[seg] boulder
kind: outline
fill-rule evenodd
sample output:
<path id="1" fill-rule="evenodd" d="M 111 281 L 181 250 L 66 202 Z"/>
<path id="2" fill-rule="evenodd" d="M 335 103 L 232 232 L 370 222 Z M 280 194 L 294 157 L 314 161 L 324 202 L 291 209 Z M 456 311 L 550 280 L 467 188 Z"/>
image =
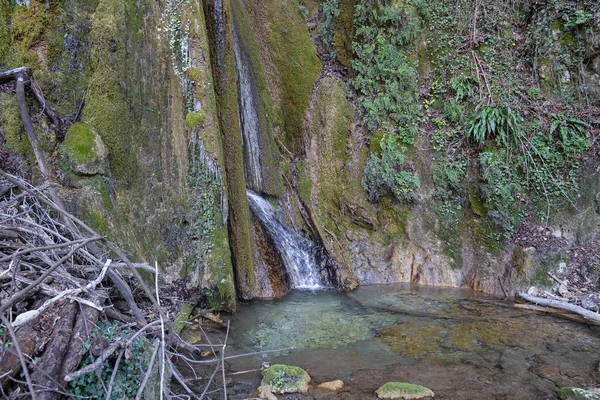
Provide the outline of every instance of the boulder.
<path id="1" fill-rule="evenodd" d="M 420 399 L 428 397 L 434 397 L 434 392 L 426 387 L 414 384 L 397 382 L 389 382 L 379 387 L 376 391 L 377 397 L 380 399 Z"/>
<path id="2" fill-rule="evenodd" d="M 343 381 L 339 380 L 333 380 L 335 381 L 325 382 L 320 384 L 315 387 L 318 388 L 318 389 L 337 393 L 341 391 L 344 387 L 345 385 Z"/>
<path id="3" fill-rule="evenodd" d="M 263 391 L 267 390 L 271 393 L 276 393 L 280 394 L 287 393 L 306 393 L 308 390 L 308 385 L 311 379 L 308 373 L 300 367 L 277 364 L 262 371 L 263 377 L 259 391 Z"/>
<path id="4" fill-rule="evenodd" d="M 77 122 L 70 127 L 62 144 L 60 153 L 62 161 L 78 175 L 93 175 L 106 173 L 108 166 L 108 151 L 99 134 L 88 124 Z"/>

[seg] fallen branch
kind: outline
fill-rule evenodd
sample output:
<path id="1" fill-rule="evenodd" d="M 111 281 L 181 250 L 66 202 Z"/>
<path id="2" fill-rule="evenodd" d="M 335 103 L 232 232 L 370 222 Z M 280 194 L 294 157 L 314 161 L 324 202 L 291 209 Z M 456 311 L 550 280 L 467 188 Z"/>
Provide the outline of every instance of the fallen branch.
<path id="1" fill-rule="evenodd" d="M 572 304 L 556 300 L 551 300 L 543 298 L 528 295 L 528 294 L 520 291 L 517 295 L 521 298 L 527 301 L 540 305 L 559 309 L 568 311 L 577 314 L 581 316 L 587 320 L 595 323 L 600 324 L 600 314 L 587 310 L 582 307 Z"/>
<path id="2" fill-rule="evenodd" d="M 592 321 L 587 320 L 577 314 L 560 310 L 554 308 L 537 306 L 535 305 L 514 303 L 514 308 L 547 313 L 551 314 L 558 317 L 576 322 L 600 327 L 600 323 L 596 323 Z"/>
<path id="3" fill-rule="evenodd" d="M 72 381 L 88 373 L 96 370 L 102 367 L 105 360 L 109 358 L 113 354 L 120 348 L 121 348 L 126 341 L 123 339 L 119 339 L 111 344 L 107 349 L 103 351 L 101 355 L 91 364 L 79 370 L 69 374 L 65 376 L 64 381 L 68 382 Z"/>

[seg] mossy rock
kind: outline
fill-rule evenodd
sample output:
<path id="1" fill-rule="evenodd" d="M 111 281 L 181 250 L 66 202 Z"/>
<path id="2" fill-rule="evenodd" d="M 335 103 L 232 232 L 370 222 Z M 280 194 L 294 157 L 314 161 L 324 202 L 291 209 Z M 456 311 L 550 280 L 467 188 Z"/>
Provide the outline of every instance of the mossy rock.
<path id="1" fill-rule="evenodd" d="M 591 391 L 579 388 L 569 387 L 564 387 L 559 390 L 558 394 L 560 399 L 565 400 L 600 400 L 600 393 L 598 393 Z"/>
<path id="2" fill-rule="evenodd" d="M 83 175 L 93 175 L 102 174 L 107 171 L 108 163 L 108 151 L 101 138 L 91 126 L 84 123 L 79 122 L 74 124 L 69 128 L 64 141 L 61 146 L 61 155 L 76 174 Z"/>
<path id="3" fill-rule="evenodd" d="M 376 391 L 377 397 L 380 399 L 419 399 L 429 397 L 434 397 L 434 392 L 425 387 L 415 384 L 396 382 L 389 382 L 379 387 Z"/>
<path id="4" fill-rule="evenodd" d="M 277 393 L 281 394 L 286 393 L 306 393 L 311 379 L 308 373 L 300 367 L 277 364 L 266 369 L 262 372 L 263 378 L 261 382 L 261 387 L 264 389 L 268 389 L 273 393 Z"/>

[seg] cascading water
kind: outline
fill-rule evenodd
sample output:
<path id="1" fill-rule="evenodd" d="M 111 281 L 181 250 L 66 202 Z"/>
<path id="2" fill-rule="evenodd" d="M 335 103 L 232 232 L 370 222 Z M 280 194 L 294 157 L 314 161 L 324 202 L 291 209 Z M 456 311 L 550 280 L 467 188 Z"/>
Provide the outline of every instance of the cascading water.
<path id="1" fill-rule="evenodd" d="M 241 129 L 244 148 L 245 170 L 247 186 L 255 190 L 263 190 L 263 181 L 261 165 L 261 152 L 259 140 L 260 128 L 258 117 L 252 86 L 252 81 L 251 72 L 247 63 L 243 56 L 240 46 L 238 32 L 234 26 L 233 33 L 233 40 L 236 65 L 236 73 L 238 84 L 238 88 Z"/>
<path id="2" fill-rule="evenodd" d="M 272 207 L 269 202 L 248 189 L 247 193 L 250 207 L 253 212 L 267 231 L 280 255 L 292 282 L 293 287 L 298 288 L 318 288 L 322 286 L 318 276 L 317 265 L 312 254 L 313 247 L 312 243 L 300 235 L 294 232 L 286 230 L 278 220 Z"/>

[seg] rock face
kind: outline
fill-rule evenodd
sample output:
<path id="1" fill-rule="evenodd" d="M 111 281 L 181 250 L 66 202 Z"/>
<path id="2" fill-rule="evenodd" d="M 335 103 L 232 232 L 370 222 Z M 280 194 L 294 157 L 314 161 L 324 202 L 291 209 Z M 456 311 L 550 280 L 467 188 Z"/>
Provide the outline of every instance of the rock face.
<path id="1" fill-rule="evenodd" d="M 276 393 L 280 394 L 289 393 L 306 393 L 311 379 L 308 373 L 300 367 L 277 364 L 266 369 L 262 372 L 263 376 L 259 390 L 259 392 L 267 391 L 271 393 Z"/>
<path id="2" fill-rule="evenodd" d="M 388 382 L 376 390 L 377 397 L 380 399 L 420 399 L 428 397 L 434 397 L 434 392 L 425 387 L 415 384 L 396 382 Z"/>
<path id="3" fill-rule="evenodd" d="M 559 398 L 563 400 L 600 400 L 600 394 L 592 391 L 579 388 L 567 387 L 559 389 Z"/>

